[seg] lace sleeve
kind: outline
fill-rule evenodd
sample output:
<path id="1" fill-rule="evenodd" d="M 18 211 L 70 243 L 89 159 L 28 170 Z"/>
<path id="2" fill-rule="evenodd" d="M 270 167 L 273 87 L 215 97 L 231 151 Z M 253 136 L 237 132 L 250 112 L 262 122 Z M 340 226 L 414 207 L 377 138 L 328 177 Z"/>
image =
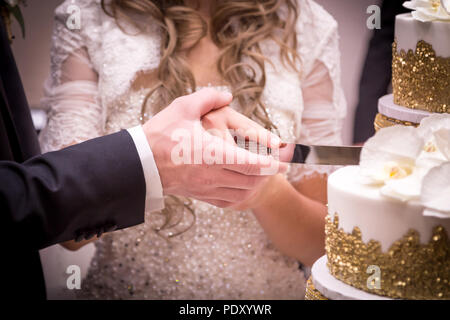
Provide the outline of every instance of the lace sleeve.
<path id="1" fill-rule="evenodd" d="M 56 9 L 54 30 L 52 39 L 51 62 L 51 76 L 46 82 L 44 88 L 44 97 L 41 104 L 47 109 L 48 121 L 46 128 L 41 133 L 39 138 L 43 152 L 47 152 L 57 150 L 69 145 L 97 137 L 103 134 L 104 122 L 104 111 L 98 98 L 98 76 L 90 61 L 88 52 L 80 30 L 69 30 L 66 25 L 68 15 L 64 4 Z"/>
<path id="2" fill-rule="evenodd" d="M 304 104 L 304 108 L 297 141 L 298 143 L 322 145 L 338 145 L 342 144 L 342 136 L 343 122 L 346 112 L 346 103 L 340 80 L 340 58 L 338 41 L 337 24 L 325 36 L 321 38 L 323 44 L 318 54 L 310 64 L 311 66 L 308 71 L 302 79 L 302 89 Z M 314 173 L 329 174 L 339 167 L 333 166 L 316 166 L 312 167 L 308 166 L 297 165 L 291 169 L 289 176 L 291 182 L 297 182 L 306 176 Z"/>

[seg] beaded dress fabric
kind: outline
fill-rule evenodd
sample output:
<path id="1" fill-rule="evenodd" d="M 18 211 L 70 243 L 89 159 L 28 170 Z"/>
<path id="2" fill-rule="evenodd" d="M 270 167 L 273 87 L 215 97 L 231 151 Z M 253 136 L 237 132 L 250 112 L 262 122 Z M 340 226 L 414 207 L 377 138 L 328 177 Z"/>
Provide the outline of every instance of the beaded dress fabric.
<path id="1" fill-rule="evenodd" d="M 284 255 L 275 248 L 251 211 L 238 211 L 217 208 L 203 202 L 192 200 L 193 216 L 183 205 L 170 207 L 175 211 L 167 229 L 159 230 L 165 221 L 161 212 L 146 212 L 145 224 L 104 235 L 96 244 L 96 252 L 79 294 L 79 298 L 118 299 L 302 299 L 304 295 L 306 281 L 297 261 Z M 46 85 L 45 105 L 48 109 L 49 120 L 47 128 L 41 133 L 40 140 L 44 152 L 59 149 L 67 145 L 132 127 L 140 124 L 140 113 L 147 89 L 134 90 L 131 85 L 139 72 L 150 71 L 158 67 L 160 56 L 160 34 L 157 25 L 150 25 L 145 33 L 124 33 L 111 18 L 102 11 L 99 0 L 78 0 L 77 5 L 81 7 L 82 19 L 81 30 L 70 30 L 66 25 L 68 0 L 57 8 L 53 40 L 51 76 Z M 271 120 L 280 130 L 279 134 L 284 141 L 314 144 L 341 144 L 341 132 L 346 106 L 340 82 L 340 73 L 337 25 L 333 18 L 319 5 L 309 0 L 300 0 L 297 33 L 301 63 L 301 74 L 282 65 L 279 56 L 279 47 L 269 39 L 261 44 L 264 55 L 270 58 L 274 65 L 265 64 L 267 78 L 263 99 Z M 330 169 L 319 167 L 313 169 L 297 166 L 290 169 L 287 176 L 290 181 L 297 181 L 315 172 L 330 173 Z M 232 107 L 240 111 L 240 105 L 234 100 Z M 229 90 L 227 86 L 215 87 L 219 90 Z M 150 98 L 148 111 L 151 118 L 152 111 Z"/>

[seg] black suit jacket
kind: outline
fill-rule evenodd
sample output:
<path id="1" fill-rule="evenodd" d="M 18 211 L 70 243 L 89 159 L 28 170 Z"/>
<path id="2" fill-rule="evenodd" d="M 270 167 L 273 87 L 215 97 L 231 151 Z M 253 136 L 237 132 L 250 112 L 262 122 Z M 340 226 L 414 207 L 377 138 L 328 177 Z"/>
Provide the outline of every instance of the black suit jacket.
<path id="1" fill-rule="evenodd" d="M 126 131 L 96 139 L 56 152 L 40 155 L 39 146 L 24 92 L 7 37 L 3 21 L 0 15 L 0 217 L 1 229 L 0 234 L 2 291 L 10 298 L 45 298 L 45 288 L 38 250 L 47 246 L 68 240 L 88 238 L 106 232 L 139 224 L 144 221 L 145 181 L 139 157 L 131 136 Z"/>

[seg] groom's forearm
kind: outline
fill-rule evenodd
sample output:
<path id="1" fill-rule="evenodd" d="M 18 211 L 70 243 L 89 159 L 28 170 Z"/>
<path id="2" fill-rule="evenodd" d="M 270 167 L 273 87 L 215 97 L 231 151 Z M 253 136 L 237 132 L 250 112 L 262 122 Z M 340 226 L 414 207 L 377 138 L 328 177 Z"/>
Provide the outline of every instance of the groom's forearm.
<path id="1" fill-rule="evenodd" d="M 0 161 L 0 201 L 1 221 L 4 231 L 1 236 L 7 239 L 15 238 L 22 247 L 34 249 L 77 238 L 84 238 L 110 231 L 135 225 L 143 222 L 146 189 L 145 180 L 139 156 L 129 132 L 122 132 L 96 139 L 55 152 L 33 158 L 22 164 L 5 161 Z"/>

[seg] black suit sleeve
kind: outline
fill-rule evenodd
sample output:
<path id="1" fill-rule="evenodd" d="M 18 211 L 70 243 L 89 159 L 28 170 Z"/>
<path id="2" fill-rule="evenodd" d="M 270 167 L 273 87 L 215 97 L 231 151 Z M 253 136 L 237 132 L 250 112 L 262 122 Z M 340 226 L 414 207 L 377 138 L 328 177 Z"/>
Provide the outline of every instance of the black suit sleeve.
<path id="1" fill-rule="evenodd" d="M 2 230 L 1 241 L 12 241 L 23 248 L 38 249 L 57 243 L 73 239 L 89 238 L 94 235 L 143 223 L 146 187 L 141 163 L 134 143 L 127 130 L 115 134 L 95 139 L 55 152 L 32 158 L 22 164 L 6 161 L 0 161 L 0 215 Z"/>

